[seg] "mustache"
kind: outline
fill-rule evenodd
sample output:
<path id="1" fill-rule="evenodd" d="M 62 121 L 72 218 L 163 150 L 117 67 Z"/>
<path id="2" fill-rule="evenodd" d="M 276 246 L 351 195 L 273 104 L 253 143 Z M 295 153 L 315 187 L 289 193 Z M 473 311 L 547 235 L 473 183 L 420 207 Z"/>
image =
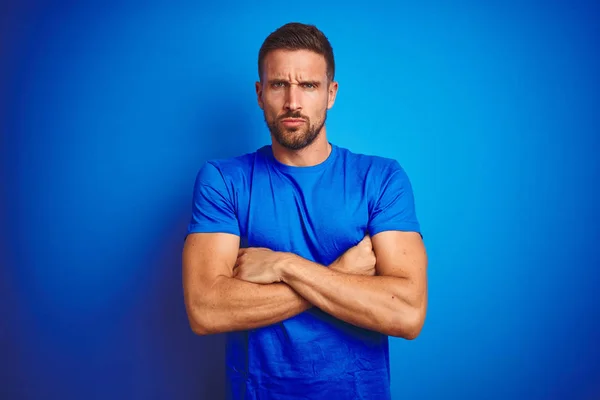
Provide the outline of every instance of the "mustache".
<path id="1" fill-rule="evenodd" d="M 308 120 L 308 117 L 307 117 L 303 115 L 299 112 L 288 112 L 279 117 L 279 120 L 286 119 L 286 118 L 295 119 L 299 119 Z"/>

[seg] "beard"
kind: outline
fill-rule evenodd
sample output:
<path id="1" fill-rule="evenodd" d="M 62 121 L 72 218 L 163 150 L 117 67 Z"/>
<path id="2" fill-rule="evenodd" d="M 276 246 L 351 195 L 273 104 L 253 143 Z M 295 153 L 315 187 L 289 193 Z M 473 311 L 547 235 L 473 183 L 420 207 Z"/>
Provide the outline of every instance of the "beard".
<path id="1" fill-rule="evenodd" d="M 322 117 L 318 119 L 315 123 L 311 123 L 310 119 L 298 112 L 291 112 L 283 115 L 271 122 L 267 120 L 265 114 L 265 121 L 269 129 L 271 134 L 282 147 L 295 151 L 303 149 L 313 143 L 319 135 L 325 123 L 327 116 L 326 110 Z M 306 122 L 303 126 L 287 128 L 280 124 L 281 120 L 286 118 L 303 118 Z"/>

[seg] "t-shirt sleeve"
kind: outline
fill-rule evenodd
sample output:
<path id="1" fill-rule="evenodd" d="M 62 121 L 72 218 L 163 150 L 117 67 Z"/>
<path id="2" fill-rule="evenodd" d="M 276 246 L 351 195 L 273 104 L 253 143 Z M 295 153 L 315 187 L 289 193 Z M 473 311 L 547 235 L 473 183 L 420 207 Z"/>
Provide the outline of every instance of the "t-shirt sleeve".
<path id="1" fill-rule="evenodd" d="M 380 191 L 372 210 L 368 227 L 369 234 L 372 236 L 380 232 L 389 230 L 406 231 L 413 231 L 422 234 L 419 222 L 416 215 L 414 195 L 411 183 L 404 169 L 395 161 L 394 167 L 383 180 L 381 186 Z"/>
<path id="2" fill-rule="evenodd" d="M 187 234 L 202 232 L 205 233 L 212 233 L 219 232 L 240 235 L 239 225 L 234 206 L 227 187 L 220 171 L 212 163 L 208 162 L 200 168 L 194 184 L 191 219 L 188 225 Z"/>

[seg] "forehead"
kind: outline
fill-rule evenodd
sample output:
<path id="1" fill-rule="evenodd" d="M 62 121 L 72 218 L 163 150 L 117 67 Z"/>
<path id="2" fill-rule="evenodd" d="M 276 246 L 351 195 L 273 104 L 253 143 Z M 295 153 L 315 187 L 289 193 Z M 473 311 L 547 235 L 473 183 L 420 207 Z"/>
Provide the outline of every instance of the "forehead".
<path id="1" fill-rule="evenodd" d="M 299 77 L 320 80 L 326 78 L 327 72 L 327 65 L 324 56 L 308 50 L 276 50 L 268 52 L 263 61 L 264 73 L 267 79 L 280 78 L 297 78 Z"/>

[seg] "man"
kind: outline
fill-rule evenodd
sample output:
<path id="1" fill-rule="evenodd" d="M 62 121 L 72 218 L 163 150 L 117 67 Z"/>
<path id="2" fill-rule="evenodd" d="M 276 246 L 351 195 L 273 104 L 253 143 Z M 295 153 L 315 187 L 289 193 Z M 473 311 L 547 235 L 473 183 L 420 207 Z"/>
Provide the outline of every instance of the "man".
<path id="1" fill-rule="evenodd" d="M 388 335 L 412 340 L 422 331 L 427 305 L 427 261 L 409 179 L 397 161 L 381 157 L 356 154 L 327 141 L 325 119 L 336 98 L 338 84 L 334 79 L 335 66 L 332 48 L 327 38 L 314 26 L 290 22 L 269 35 L 259 51 L 257 97 L 272 138 L 272 144 L 235 158 L 207 162 L 199 171 L 194 187 L 192 216 L 183 252 L 183 271 L 185 302 L 192 330 L 200 335 L 227 332 L 227 369 L 228 397 L 238 399 L 390 399 Z"/>

